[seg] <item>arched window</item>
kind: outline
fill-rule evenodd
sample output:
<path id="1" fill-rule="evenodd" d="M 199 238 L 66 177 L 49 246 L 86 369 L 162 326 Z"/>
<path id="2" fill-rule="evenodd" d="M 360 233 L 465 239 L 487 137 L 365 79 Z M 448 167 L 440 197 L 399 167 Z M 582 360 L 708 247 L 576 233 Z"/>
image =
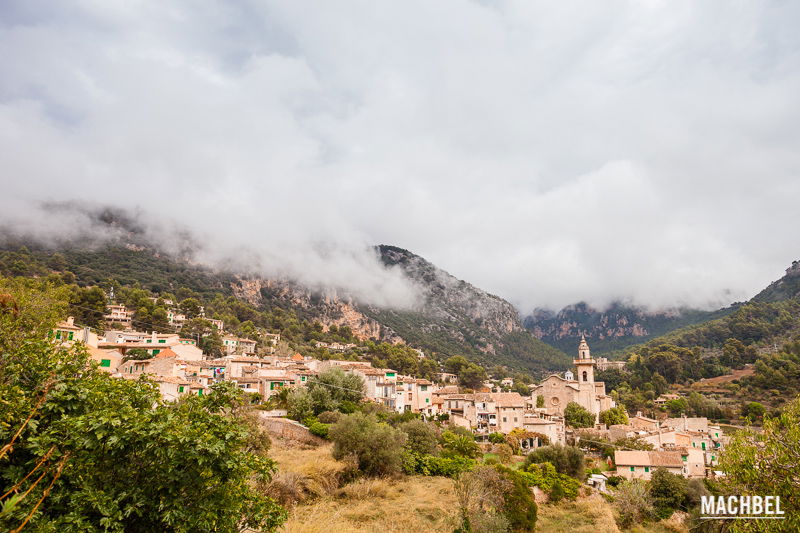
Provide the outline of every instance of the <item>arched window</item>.
<path id="1" fill-rule="evenodd" d="M 583 371 L 583 381 L 588 381 L 588 373 L 587 371 Z"/>

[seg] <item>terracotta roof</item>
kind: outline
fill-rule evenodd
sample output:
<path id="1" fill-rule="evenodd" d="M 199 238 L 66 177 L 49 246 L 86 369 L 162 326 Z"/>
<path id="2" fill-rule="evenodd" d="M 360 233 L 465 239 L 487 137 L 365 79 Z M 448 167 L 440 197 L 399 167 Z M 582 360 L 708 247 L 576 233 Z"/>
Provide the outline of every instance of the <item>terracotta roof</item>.
<path id="1" fill-rule="evenodd" d="M 614 458 L 616 466 L 641 466 L 662 467 L 679 468 L 683 466 L 683 462 L 680 452 L 672 451 L 651 451 L 629 450 L 617 450 Z"/>
<path id="2" fill-rule="evenodd" d="M 158 354 L 156 354 L 155 358 L 177 358 L 178 354 L 169 348 L 165 348 L 167 349 L 160 350 Z"/>

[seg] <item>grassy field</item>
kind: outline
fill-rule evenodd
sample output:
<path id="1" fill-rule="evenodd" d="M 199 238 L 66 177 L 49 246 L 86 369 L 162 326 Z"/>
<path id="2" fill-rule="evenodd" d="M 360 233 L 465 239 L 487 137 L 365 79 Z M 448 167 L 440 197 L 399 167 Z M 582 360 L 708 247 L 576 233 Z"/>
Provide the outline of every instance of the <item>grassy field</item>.
<path id="1" fill-rule="evenodd" d="M 313 448 L 301 448 L 284 444 L 279 441 L 274 443 L 270 455 L 279 463 L 279 472 L 274 481 L 275 496 L 282 499 L 290 511 L 289 519 L 280 531 L 284 533 L 342 533 L 346 532 L 383 533 L 406 533 L 420 531 L 439 533 L 451 533 L 458 524 L 458 507 L 451 479 L 438 477 L 405 476 L 394 479 L 362 479 L 346 484 L 353 466 L 331 458 L 329 445 Z M 552 505 L 539 505 L 537 531 L 541 533 L 622 533 L 615 523 L 612 506 L 597 493 L 573 502 L 565 501 Z M 685 531 L 662 523 L 636 526 L 631 533 L 659 533 Z"/>

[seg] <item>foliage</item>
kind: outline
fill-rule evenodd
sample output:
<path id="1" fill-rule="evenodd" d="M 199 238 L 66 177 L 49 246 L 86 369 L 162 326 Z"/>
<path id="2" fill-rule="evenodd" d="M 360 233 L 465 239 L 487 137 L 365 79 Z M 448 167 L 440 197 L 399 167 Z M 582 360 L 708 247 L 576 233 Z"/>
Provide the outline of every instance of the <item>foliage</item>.
<path id="1" fill-rule="evenodd" d="M 569 402 L 565 408 L 564 413 L 565 422 L 568 426 L 576 428 L 593 427 L 595 422 L 595 416 L 577 403 L 575 402 Z"/>
<path id="2" fill-rule="evenodd" d="M 581 485 L 580 481 L 566 474 L 558 473 L 552 463 L 547 462 L 538 464 L 530 464 L 525 467 L 524 474 L 526 481 L 529 486 L 535 486 L 551 494 L 551 495 L 557 484 L 563 498 L 574 500 L 577 496 Z"/>
<path id="3" fill-rule="evenodd" d="M 375 416 L 358 412 L 344 415 L 330 427 L 329 438 L 335 443 L 332 452 L 335 459 L 343 459 L 349 456 L 353 456 L 357 462 L 360 470 L 369 476 L 391 475 L 401 472 L 403 449 L 406 438 L 405 434 L 385 423 L 379 422 Z"/>
<path id="4" fill-rule="evenodd" d="M 571 446 L 564 446 L 560 444 L 555 444 L 538 448 L 529 453 L 525 461 L 526 468 L 532 464 L 549 462 L 554 466 L 557 472 L 568 475 L 577 479 L 582 480 L 584 476 L 584 468 L 585 464 L 583 452 L 579 448 Z"/>
<path id="5" fill-rule="evenodd" d="M 503 513 L 510 523 L 512 532 L 527 532 L 534 533 L 537 519 L 537 507 L 533 495 L 523 474 L 513 470 L 508 469 L 504 471 L 505 477 L 511 481 L 512 486 L 505 495 L 503 507 Z"/>
<path id="6" fill-rule="evenodd" d="M 599 416 L 600 422 L 608 426 L 620 424 L 627 424 L 629 420 L 626 410 L 623 406 L 617 406 L 601 412 Z"/>
<path id="7" fill-rule="evenodd" d="M 319 437 L 327 439 L 329 434 L 330 424 L 326 424 L 318 421 L 313 423 L 309 426 L 309 432 Z"/>
<path id="8" fill-rule="evenodd" d="M 493 447 L 493 452 L 496 453 L 499 459 L 502 464 L 507 464 L 511 461 L 513 454 L 513 450 L 507 443 L 502 443 L 497 445 Z"/>
<path id="9" fill-rule="evenodd" d="M 618 513 L 618 524 L 623 528 L 628 528 L 637 523 L 641 523 L 651 519 L 654 515 L 654 509 L 652 500 L 646 482 L 639 480 L 629 480 L 619 485 L 614 494 L 614 503 Z"/>
<path id="10" fill-rule="evenodd" d="M 650 482 L 649 492 L 652 500 L 657 517 L 662 519 L 669 518 L 675 510 L 686 510 L 686 505 L 688 494 L 688 480 L 680 475 L 671 473 L 663 468 L 658 468 L 653 473 Z"/>
<path id="11" fill-rule="evenodd" d="M 450 457 L 455 456 L 462 456 L 468 458 L 477 458 L 481 453 L 480 448 L 472 436 L 458 434 L 448 430 L 442 433 L 441 440 L 441 444 L 445 454 Z"/>
<path id="12" fill-rule="evenodd" d="M 537 395 L 536 400 L 536 408 L 544 408 L 545 404 L 545 400 L 543 395 Z"/>
<path id="13" fill-rule="evenodd" d="M 505 441 L 505 437 L 506 436 L 501 433 L 497 432 L 493 432 L 488 435 L 488 441 L 494 444 L 504 443 Z"/>
<path id="14" fill-rule="evenodd" d="M 720 455 L 720 469 L 726 474 L 723 487 L 728 494 L 757 495 L 776 495 L 781 497 L 781 506 L 787 515 L 782 525 L 788 530 L 800 530 L 800 462 L 797 457 L 800 446 L 800 396 L 788 404 L 778 417 L 765 417 L 761 433 L 751 429 L 739 431 L 733 434 L 729 443 Z"/>
<path id="15" fill-rule="evenodd" d="M 492 467 L 482 466 L 461 474 L 454 480 L 454 488 L 458 502 L 461 520 L 461 527 L 456 530 L 464 533 L 476 531 L 475 526 L 482 521 L 479 517 L 486 515 L 492 516 L 505 515 L 504 511 L 507 496 L 513 489 L 513 484 L 500 472 Z"/>
<path id="16" fill-rule="evenodd" d="M 462 456 L 445 457 L 441 457 L 428 454 L 421 454 L 411 451 L 406 451 L 403 455 L 402 466 L 403 464 L 403 471 L 407 474 L 416 474 L 428 476 L 438 476 L 454 478 L 463 472 L 471 470 L 475 465 L 475 461 Z"/>
<path id="17" fill-rule="evenodd" d="M 243 527 L 272 531 L 285 519 L 285 512 L 271 500 L 255 492 L 251 480 L 268 480 L 276 467 L 264 454 L 265 446 L 253 436 L 259 432 L 241 422 L 242 393 L 229 384 L 214 385 L 212 395 L 186 397 L 171 403 L 162 402 L 157 388 L 148 382 L 116 379 L 97 369 L 80 347 L 62 347 L 47 340 L 47 332 L 66 305 L 62 292 L 47 283 L 33 281 L 3 282 L 1 292 L 14 302 L 14 311 L 0 310 L 0 351 L 3 355 L 0 377 L 0 443 L 12 444 L 3 450 L 0 477 L 4 492 L 11 490 L 0 515 L 0 528 L 13 529 L 29 518 L 30 530 L 59 531 L 237 531 Z"/>
<path id="18" fill-rule="evenodd" d="M 439 435 L 435 425 L 417 419 L 404 422 L 397 427 L 406 434 L 406 441 L 405 446 L 408 451 L 421 455 L 435 455 L 438 453 Z"/>
<path id="19" fill-rule="evenodd" d="M 741 417 L 752 422 L 759 420 L 763 417 L 766 412 L 765 406 L 758 402 L 750 402 L 743 405 L 741 411 Z"/>
<path id="20" fill-rule="evenodd" d="M 308 381 L 305 387 L 299 387 L 291 390 L 286 397 L 288 416 L 295 420 L 301 421 L 306 418 L 327 411 L 341 411 L 350 410 L 349 405 L 362 400 L 364 387 L 363 381 L 359 375 L 344 373 L 340 368 L 332 368 L 321 373 Z"/>

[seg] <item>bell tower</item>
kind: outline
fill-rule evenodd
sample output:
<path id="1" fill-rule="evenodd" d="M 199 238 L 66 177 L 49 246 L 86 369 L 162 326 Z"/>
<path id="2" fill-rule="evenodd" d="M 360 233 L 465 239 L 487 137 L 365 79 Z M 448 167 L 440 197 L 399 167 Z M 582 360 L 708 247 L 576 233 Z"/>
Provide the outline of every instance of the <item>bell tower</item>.
<path id="1" fill-rule="evenodd" d="M 576 376 L 579 383 L 594 383 L 594 373 L 595 361 L 592 359 L 589 347 L 584 335 L 582 335 L 578 350 L 578 358 L 573 361 L 576 368 Z"/>

